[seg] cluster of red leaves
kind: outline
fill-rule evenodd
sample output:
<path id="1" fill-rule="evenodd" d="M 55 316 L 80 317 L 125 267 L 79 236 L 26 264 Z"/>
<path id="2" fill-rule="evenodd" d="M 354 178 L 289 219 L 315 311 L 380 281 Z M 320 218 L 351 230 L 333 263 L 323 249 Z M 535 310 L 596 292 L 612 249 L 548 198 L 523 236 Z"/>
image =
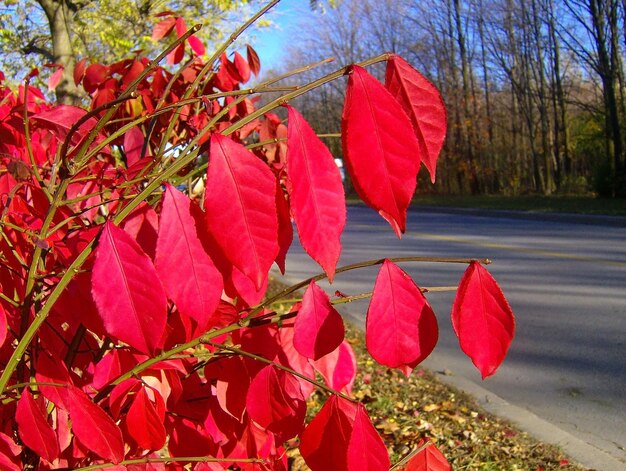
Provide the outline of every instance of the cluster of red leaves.
<path id="1" fill-rule="evenodd" d="M 388 454 L 363 405 L 349 399 L 357 362 L 344 336 L 344 326 L 328 295 L 311 280 L 302 300 L 288 315 L 278 315 L 262 303 L 273 262 L 282 268 L 292 239 L 292 217 L 305 250 L 334 279 L 346 213 L 341 177 L 331 155 L 300 113 L 288 106 L 288 127 L 273 113 L 250 121 L 227 136 L 221 133 L 256 110 L 251 99 L 234 103 L 228 92 L 238 90 L 258 68 L 258 58 L 249 47 L 247 61 L 236 52 L 232 63 L 225 54 L 196 93 L 197 101 L 175 108 L 205 65 L 196 56 L 176 75 L 156 66 L 143 75 L 150 63 L 142 57 L 110 65 L 79 63 L 75 79 L 91 95 L 92 115 L 78 107 L 49 105 L 38 90 L 0 91 L 0 184 L 2 228 L 0 243 L 0 362 L 5 366 L 0 415 L 0 466 L 14 471 L 30 465 L 49 470 L 112 463 L 119 469 L 179 469 L 196 456 L 195 470 L 240 469 L 287 469 L 285 443 L 298 436 L 301 453 L 312 469 L 379 470 L 389 468 Z M 406 214 L 422 162 L 434 178 L 435 164 L 445 133 L 445 111 L 436 89 L 399 56 L 389 57 L 385 86 L 358 65 L 350 66 L 343 120 L 343 145 L 347 167 L 359 195 L 391 224 L 399 237 L 405 230 Z M 367 346 L 374 360 L 408 373 L 432 352 L 437 340 L 437 320 L 424 295 L 407 274 L 389 260 L 380 267 L 367 316 Z M 496 283 L 483 266 L 473 261 L 461 281 L 451 318 L 462 347 L 485 376 L 492 374 L 503 360 L 513 335 L 513 315 Z M 170 183 L 115 220 L 155 176 L 152 169 L 169 161 L 156 150 L 172 122 L 170 145 L 194 142 L 208 158 L 203 205 Z M 306 403 L 318 372 L 335 392 L 313 420 L 305 426 Z M 122 103 L 105 127 L 96 118 L 131 85 L 136 96 Z M 168 14 L 155 31 L 156 38 L 187 29 L 180 19 Z M 244 146 L 249 138 L 287 140 L 253 153 Z M 406 469 L 427 469 L 429 447 L 412 459 Z M 169 63 L 180 63 L 185 51 L 183 42 L 170 54 Z M 197 42 L 190 42 L 193 51 L 201 53 Z"/>

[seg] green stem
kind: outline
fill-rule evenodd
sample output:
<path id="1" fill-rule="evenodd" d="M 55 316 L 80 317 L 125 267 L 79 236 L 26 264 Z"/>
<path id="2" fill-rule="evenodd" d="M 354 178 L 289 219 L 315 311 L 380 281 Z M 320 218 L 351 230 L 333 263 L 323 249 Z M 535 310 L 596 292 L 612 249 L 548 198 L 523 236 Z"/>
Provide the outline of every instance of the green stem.
<path id="1" fill-rule="evenodd" d="M 443 257 L 395 257 L 386 259 L 377 259 L 365 261 L 343 266 L 336 269 L 335 274 L 337 274 L 356 269 L 369 267 L 382 264 L 387 260 L 397 263 L 408 262 L 435 263 L 453 263 L 468 264 L 474 262 L 478 262 L 486 265 L 492 262 L 488 259 L 459 258 Z M 319 281 L 328 277 L 327 273 L 321 273 L 302 281 L 287 288 L 255 307 L 244 320 L 254 317 L 266 307 L 287 296 L 309 285 L 313 281 Z"/>
<path id="2" fill-rule="evenodd" d="M 30 78 L 24 79 L 24 107 L 23 114 L 24 138 L 26 143 L 27 153 L 30 161 L 33 174 L 43 192 L 51 203 L 52 198 L 48 190 L 45 186 L 42 178 L 39 172 L 32 148 L 30 130 L 28 108 L 28 95 Z"/>
<path id="3" fill-rule="evenodd" d="M 193 348 L 214 338 L 221 335 L 232 332 L 241 328 L 240 324 L 233 324 L 223 328 L 207 333 L 188 342 L 177 346 L 169 350 L 162 352 L 154 357 L 150 358 L 139 364 L 127 372 L 119 376 L 110 382 L 99 391 L 94 398 L 94 402 L 97 402 L 104 398 L 111 388 L 127 379 L 137 376 L 141 372 L 157 363 L 168 359 L 188 349 Z"/>
<path id="4" fill-rule="evenodd" d="M 46 302 L 36 314 L 32 322 L 16 346 L 0 377 L 0 396 L 4 393 L 10 379 L 38 330 L 45 321 L 50 311 L 64 290 L 92 251 L 95 244 L 95 239 L 88 244 L 72 263 L 63 275 L 51 293 Z"/>
<path id="5" fill-rule="evenodd" d="M 399 469 L 406 464 L 415 456 L 432 444 L 429 440 L 425 440 L 427 441 L 415 449 L 411 451 L 404 457 L 399 461 L 392 466 L 389 471 L 401 470 Z"/>

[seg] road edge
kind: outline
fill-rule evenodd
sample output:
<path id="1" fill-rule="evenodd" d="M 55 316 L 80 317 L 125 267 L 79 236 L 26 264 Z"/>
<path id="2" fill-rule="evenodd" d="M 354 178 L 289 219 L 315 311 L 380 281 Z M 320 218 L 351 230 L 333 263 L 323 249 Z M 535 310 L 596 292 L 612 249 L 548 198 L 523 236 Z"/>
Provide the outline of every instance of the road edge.
<path id="1" fill-rule="evenodd" d="M 499 396 L 487 390 L 472 380 L 452 374 L 441 374 L 445 369 L 433 359 L 427 359 L 421 365 L 435 373 L 441 381 L 472 396 L 480 406 L 490 413 L 511 423 L 540 441 L 560 447 L 566 455 L 585 467 L 599 471 L 615 471 L 621 469 L 626 469 L 626 464 L 613 456 L 545 420 L 528 410 L 510 403 Z"/>
<path id="2" fill-rule="evenodd" d="M 438 363 L 436 359 L 429 357 L 421 365 L 435 374 L 440 381 L 461 391 L 473 397 L 481 407 L 491 414 L 512 423 L 518 428 L 542 442 L 558 446 L 570 458 L 574 460 L 579 464 L 592 470 L 603 471 L 615 471 L 626 468 L 626 464 L 613 456 L 545 420 L 528 410 L 510 403 L 494 393 L 484 388 L 473 380 L 452 374 L 441 374 L 442 370 L 447 372 L 445 365 Z M 348 306 L 343 306 L 339 309 L 345 319 L 358 328 L 364 330 L 364 321 L 361 316 L 351 312 Z"/>

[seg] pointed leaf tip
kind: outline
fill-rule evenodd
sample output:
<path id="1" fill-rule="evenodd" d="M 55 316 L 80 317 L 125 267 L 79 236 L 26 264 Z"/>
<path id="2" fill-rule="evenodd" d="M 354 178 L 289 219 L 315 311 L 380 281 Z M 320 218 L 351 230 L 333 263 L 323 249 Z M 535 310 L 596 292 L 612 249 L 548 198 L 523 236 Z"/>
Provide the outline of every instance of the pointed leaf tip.
<path id="1" fill-rule="evenodd" d="M 19 437 L 25 445 L 47 461 L 52 462 L 58 457 L 59 451 L 58 441 L 55 432 L 49 424 L 44 410 L 33 397 L 28 388 L 24 388 L 16 407 L 15 418 L 18 428 Z"/>
<path id="2" fill-rule="evenodd" d="M 479 370 L 483 379 L 495 373 L 497 369 L 504 359 L 514 336 L 515 324 L 514 315 L 503 293 L 495 280 L 487 270 L 478 262 L 471 262 L 461 279 L 453 306 L 451 318 L 454 330 L 459 340 L 461 348 L 472 360 L 474 364 Z"/>

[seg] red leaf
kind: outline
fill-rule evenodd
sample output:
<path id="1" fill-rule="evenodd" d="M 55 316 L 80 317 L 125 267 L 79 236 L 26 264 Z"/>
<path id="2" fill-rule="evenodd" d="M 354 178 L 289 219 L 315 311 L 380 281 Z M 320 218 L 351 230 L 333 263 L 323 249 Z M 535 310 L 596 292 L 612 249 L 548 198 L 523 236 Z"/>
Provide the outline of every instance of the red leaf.
<path id="1" fill-rule="evenodd" d="M 107 332 L 144 353 L 151 354 L 158 348 L 165 329 L 167 317 L 167 298 L 152 262 L 130 235 L 117 227 L 109 221 L 105 225 L 100 237 L 93 269 L 93 279 L 92 293 Z"/>
<path id="2" fill-rule="evenodd" d="M 124 444 L 121 431 L 109 416 L 99 407 L 95 404 L 79 389 L 71 386 L 70 391 L 72 398 L 70 405 L 70 416 L 72 423 L 72 429 L 75 435 L 82 444 L 102 458 L 111 461 L 116 464 L 120 462 L 124 459 Z"/>
<path id="3" fill-rule="evenodd" d="M 352 470 L 369 471 L 388 470 L 390 466 L 390 459 L 385 445 L 380 436 L 371 422 L 367 413 L 363 405 L 358 403 L 352 431 L 347 452 L 348 456 L 348 468 Z"/>
<path id="4" fill-rule="evenodd" d="M 158 450 L 162 448 L 166 439 L 166 431 L 162 419 L 158 414 L 155 407 L 149 399 L 144 387 L 142 387 L 136 394 L 134 399 L 128 411 L 127 418 L 128 429 L 129 433 L 137 443 L 141 447 L 145 450 Z"/>
<path id="5" fill-rule="evenodd" d="M 167 55 L 167 64 L 172 65 L 180 63 L 184 57 L 185 47 L 184 43 L 183 43 L 179 45 L 174 49 L 174 50 Z"/>
<path id="6" fill-rule="evenodd" d="M 88 112 L 83 109 L 78 107 L 67 105 L 59 105 L 51 109 L 32 115 L 32 119 L 36 120 L 45 127 L 55 132 L 59 140 L 65 139 L 72 126 Z M 94 118 L 89 118 L 84 124 L 80 126 L 79 132 L 74 134 L 73 144 L 82 136 L 81 135 L 85 134 L 94 127 L 97 122 Z"/>
<path id="7" fill-rule="evenodd" d="M 348 444 L 351 425 L 347 417 L 339 411 L 336 402 L 341 399 L 333 395 L 326 402 L 322 408 L 308 425 L 300 436 L 300 452 L 307 465 L 314 471 L 326 469 L 328 463 L 333 463 L 335 471 L 341 471 L 347 469 L 347 457 L 346 452 Z"/>
<path id="8" fill-rule="evenodd" d="M 333 395 L 326 402 L 322 408 L 305 429 L 300 436 L 300 452 L 306 463 L 313 471 L 326 471 L 331 462 L 333 471 L 349 471 L 347 460 L 347 452 L 357 407 L 356 405 L 338 396 Z"/>
<path id="9" fill-rule="evenodd" d="M 40 384 L 39 388 L 43 396 L 60 408 L 67 410 L 69 409 L 69 398 L 68 387 L 73 384 L 66 366 L 63 362 L 54 359 L 48 356 L 45 352 L 41 352 L 38 356 L 36 364 L 36 371 L 35 378 Z M 67 386 L 62 387 L 56 386 L 52 386 L 49 384 L 62 384 Z"/>
<path id="10" fill-rule="evenodd" d="M 141 73 L 145 70 L 145 66 L 140 60 L 135 60 L 125 72 L 122 79 L 122 90 L 126 89 L 134 80 L 138 78 Z"/>
<path id="11" fill-rule="evenodd" d="M 63 77 L 64 70 L 64 66 L 59 66 L 51 75 L 49 78 L 48 85 L 48 90 L 50 91 L 54 91 Z"/>
<path id="12" fill-rule="evenodd" d="M 349 343 L 344 340 L 339 347 L 330 353 L 313 362 L 314 367 L 324 378 L 327 385 L 337 391 L 342 391 L 351 394 L 353 384 L 356 377 L 356 371 L 357 367 L 355 354 Z"/>
<path id="13" fill-rule="evenodd" d="M 385 86 L 401 105 L 409 117 L 417 136 L 420 147 L 420 157 L 428 170 L 434 184 L 436 169 L 436 163 L 445 140 L 447 128 L 447 121 L 445 105 L 436 87 L 402 58 L 393 54 L 387 63 Z"/>
<path id="14" fill-rule="evenodd" d="M 47 461 L 50 462 L 54 461 L 59 455 L 59 447 L 55 432 L 49 424 L 47 420 L 47 415 L 30 393 L 29 389 L 25 387 L 16 407 L 15 417 L 18 427 L 19 437 L 25 445 Z"/>
<path id="15" fill-rule="evenodd" d="M 7 333 L 8 329 L 7 318 L 6 313 L 1 304 L 0 307 L 0 347 L 3 345 L 6 338 Z"/>
<path id="16" fill-rule="evenodd" d="M 155 25 L 153 30 L 152 37 L 153 40 L 159 40 L 170 34 L 176 24 L 176 19 L 172 17 L 164 19 Z"/>
<path id="17" fill-rule="evenodd" d="M 85 74 L 83 80 L 83 87 L 87 93 L 91 94 L 96 91 L 101 84 L 107 79 L 109 75 L 109 71 L 108 67 L 98 63 L 90 64 L 85 71 Z"/>
<path id="18" fill-rule="evenodd" d="M 285 275 L 285 268 L 286 256 L 293 240 L 293 229 L 291 221 L 290 209 L 282 188 L 280 183 L 277 179 L 276 192 L 276 203 L 278 219 L 278 236 L 279 252 L 275 260 L 282 274 Z"/>
<path id="19" fill-rule="evenodd" d="M 206 53 L 205 47 L 201 40 L 198 38 L 194 36 L 190 36 L 187 41 L 188 41 L 191 48 L 198 56 L 202 56 Z"/>
<path id="20" fill-rule="evenodd" d="M 248 63 L 238 52 L 234 52 L 234 64 L 241 78 L 241 83 L 245 83 L 249 80 L 251 73 L 251 69 Z"/>
<path id="21" fill-rule="evenodd" d="M 256 76 L 258 76 L 261 67 L 259 58 L 255 50 L 248 44 L 246 47 L 246 53 L 247 61 L 249 65 L 251 72 Z"/>
<path id="22" fill-rule="evenodd" d="M 346 217 L 345 197 L 340 172 L 330 152 L 299 112 L 288 105 L 289 115 L 287 161 L 287 170 L 291 184 L 289 188 L 291 207 L 302 245 L 308 254 L 319 263 L 328 275 L 329 281 L 333 281 L 336 266 L 341 250 L 340 237 L 345 225 Z"/>
<path id="23" fill-rule="evenodd" d="M 22 451 L 22 447 L 16 444 L 12 438 L 0 432 L 0 469 L 8 471 L 22 471 L 21 461 L 18 457 Z"/>
<path id="24" fill-rule="evenodd" d="M 493 374 L 504 359 L 514 335 L 515 321 L 513 313 L 498 284 L 488 271 L 479 262 L 471 262 L 460 282 L 452 310 L 452 322 L 454 330 L 459 339 L 461 349 L 471 358 L 473 363 L 480 371 L 483 379 Z"/>
<path id="25" fill-rule="evenodd" d="M 421 450 L 402 467 L 400 471 L 449 471 L 452 469 L 445 457 L 437 448 L 434 444 L 430 443 Z"/>
<path id="26" fill-rule="evenodd" d="M 140 127 L 136 126 L 128 130 L 124 135 L 124 151 L 126 158 L 127 167 L 131 167 L 139 161 L 142 156 L 141 154 L 145 139 L 142 131 Z"/>
<path id="27" fill-rule="evenodd" d="M 416 180 L 420 162 L 418 142 L 409 119 L 401 106 L 380 82 L 359 66 L 352 66 L 349 78 L 342 118 L 342 138 L 346 165 L 358 194 L 367 204 L 379 212 L 392 226 L 399 238 L 405 230 L 406 222 L 406 212 L 416 187 Z"/>
<path id="28" fill-rule="evenodd" d="M 222 277 L 209 256 L 205 251 L 197 234 L 196 222 L 192 215 L 192 201 L 179 191 L 167 183 L 163 202 L 155 262 L 156 269 L 169 297 L 173 300 L 181 313 L 196 320 L 202 330 L 207 325 L 208 321 L 218 305 L 223 288 Z"/>
<path id="29" fill-rule="evenodd" d="M 209 230 L 228 259 L 234 265 L 255 283 L 256 289 L 260 288 L 279 250 L 277 239 L 278 225 L 275 196 L 276 186 L 275 178 L 271 170 L 259 159 L 241 145 L 224 136 L 216 134 L 211 137 L 209 166 L 207 175 L 205 205 Z"/>
<path id="30" fill-rule="evenodd" d="M 237 297 L 239 303 L 242 303 L 247 306 L 253 306 L 259 303 L 263 298 L 267 290 L 269 279 L 268 275 L 265 277 L 260 288 L 256 288 L 254 281 L 249 278 L 234 266 L 233 266 L 229 277 L 225 282 L 225 289 L 228 295 L 232 297 Z"/>
<path id="31" fill-rule="evenodd" d="M 246 402 L 247 411 L 252 419 L 262 427 L 280 436 L 281 442 L 294 437 L 300 432 L 303 426 L 306 412 L 306 405 L 299 383 L 295 377 L 284 371 L 276 368 L 272 365 L 267 365 L 253 379 L 248 390 Z"/>
<path id="32" fill-rule="evenodd" d="M 251 376 L 242 357 L 233 357 L 219 360 L 215 366 L 219 369 L 218 378 L 216 385 L 216 395 L 222 409 L 239 421 L 241 421 L 246 408 L 247 392 L 251 380 Z"/>
<path id="33" fill-rule="evenodd" d="M 438 339 L 438 329 L 436 317 L 424 296 L 409 275 L 389 260 L 385 260 L 378 273 L 366 318 L 366 342 L 368 351 L 378 363 L 394 368 L 408 366 L 412 369 L 432 352 Z"/>
<path id="34" fill-rule="evenodd" d="M 79 84 L 83 78 L 85 73 L 87 59 L 85 58 L 77 62 L 74 68 L 73 75 L 75 85 Z"/>
<path id="35" fill-rule="evenodd" d="M 156 248 L 158 236 L 159 221 L 159 217 L 155 210 L 145 202 L 141 202 L 122 222 L 120 227 L 134 239 L 138 243 L 141 248 L 151 259 L 155 259 Z"/>
<path id="36" fill-rule="evenodd" d="M 278 354 L 278 361 L 282 364 L 311 379 L 315 379 L 315 371 L 308 358 L 300 354 L 295 348 L 293 344 L 293 338 L 294 332 L 293 325 L 283 325 L 278 331 L 277 339 L 280 347 Z M 304 397 L 306 400 L 311 395 L 314 389 L 314 385 L 310 382 L 302 378 L 297 378 L 300 384 L 300 387 Z M 301 305 L 298 303 L 292 307 L 292 311 L 298 311 Z"/>
<path id="37" fill-rule="evenodd" d="M 294 347 L 304 356 L 316 360 L 336 349 L 344 339 L 345 331 L 343 321 L 340 314 L 331 305 L 328 295 L 312 281 L 303 296 L 302 306 L 296 317 L 294 328 Z"/>
<path id="38" fill-rule="evenodd" d="M 175 24 L 177 36 L 179 38 L 183 36 L 186 33 L 187 29 L 186 23 L 182 17 L 177 17 L 176 20 Z"/>

